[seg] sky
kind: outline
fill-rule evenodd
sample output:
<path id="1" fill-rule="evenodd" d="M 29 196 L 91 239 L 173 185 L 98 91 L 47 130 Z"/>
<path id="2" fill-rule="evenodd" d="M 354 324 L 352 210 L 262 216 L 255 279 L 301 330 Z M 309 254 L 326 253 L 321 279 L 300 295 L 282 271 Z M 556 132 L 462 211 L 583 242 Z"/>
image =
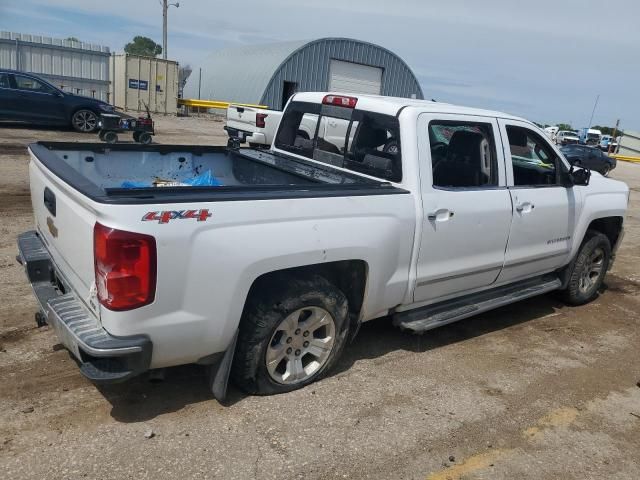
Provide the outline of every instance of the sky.
<path id="1" fill-rule="evenodd" d="M 640 0 L 619 0 L 613 3 L 591 0 L 474 0 L 327 0 L 310 2 L 305 0 L 244 0 L 240 2 L 195 0 L 180 0 L 180 6 L 169 10 L 168 58 L 196 67 L 208 53 L 224 47 L 326 37 L 348 37 L 379 44 L 399 55 L 409 64 L 421 83 L 425 98 L 468 106 L 504 111 L 542 123 L 569 123 L 575 128 L 588 126 L 596 97 L 600 95 L 592 125 L 612 125 L 620 118 L 622 129 L 640 131 Z M 106 45 L 118 53 L 136 35 L 148 36 L 162 43 L 162 10 L 159 0 L 99 0 L 0 0 L 0 30 L 65 38 L 71 36 L 87 42 Z"/>

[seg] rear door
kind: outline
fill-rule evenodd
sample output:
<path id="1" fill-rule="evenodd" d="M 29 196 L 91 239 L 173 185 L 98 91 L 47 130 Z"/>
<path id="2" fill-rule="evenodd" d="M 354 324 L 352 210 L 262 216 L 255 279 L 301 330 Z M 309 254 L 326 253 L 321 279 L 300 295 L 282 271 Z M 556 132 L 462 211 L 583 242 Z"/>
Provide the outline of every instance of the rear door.
<path id="1" fill-rule="evenodd" d="M 495 282 L 502 269 L 512 215 L 512 207 L 505 174 L 503 152 L 500 146 L 498 124 L 496 118 L 425 113 L 420 115 L 418 123 L 419 155 L 423 210 L 416 285 L 414 292 L 414 302 L 430 301 L 489 286 Z"/>
<path id="2" fill-rule="evenodd" d="M 567 188 L 562 178 L 566 174 L 567 168 L 558 153 L 543 135 L 526 122 L 507 120 L 499 120 L 507 161 L 507 179 L 514 213 L 506 251 L 504 268 L 499 278 L 500 282 L 513 281 L 549 272 L 566 264 L 572 243 L 572 236 L 575 229 L 581 205 L 577 189 Z"/>

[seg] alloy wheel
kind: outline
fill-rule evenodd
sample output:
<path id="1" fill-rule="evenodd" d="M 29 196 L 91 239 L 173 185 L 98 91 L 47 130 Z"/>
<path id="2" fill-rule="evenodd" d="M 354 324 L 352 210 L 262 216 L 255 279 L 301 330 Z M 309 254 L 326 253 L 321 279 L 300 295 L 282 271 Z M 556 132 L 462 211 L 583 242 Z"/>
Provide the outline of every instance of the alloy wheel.
<path id="1" fill-rule="evenodd" d="M 80 110 L 74 114 L 73 119 L 73 125 L 76 130 L 83 132 L 92 132 L 96 127 L 98 119 L 95 113 L 88 110 Z"/>
<path id="2" fill-rule="evenodd" d="M 580 275 L 578 287 L 582 294 L 590 294 L 597 286 L 599 279 L 603 272 L 605 257 L 605 251 L 601 248 L 596 248 L 589 256 L 583 267 L 582 275 Z"/>
<path id="3" fill-rule="evenodd" d="M 313 306 L 299 309 L 288 315 L 278 326 L 273 334 L 265 356 L 266 367 L 271 379 L 278 383 L 289 385 L 305 382 L 318 373 L 327 362 L 335 343 L 335 323 L 331 314 L 323 308 Z"/>

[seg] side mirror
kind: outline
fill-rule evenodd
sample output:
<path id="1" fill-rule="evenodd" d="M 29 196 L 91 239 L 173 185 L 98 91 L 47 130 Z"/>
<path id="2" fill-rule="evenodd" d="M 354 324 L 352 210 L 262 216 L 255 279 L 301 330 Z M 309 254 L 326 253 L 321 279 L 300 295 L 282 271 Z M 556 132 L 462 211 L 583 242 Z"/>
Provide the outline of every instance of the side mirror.
<path id="1" fill-rule="evenodd" d="M 571 161 L 571 168 L 568 173 L 571 185 L 585 186 L 589 185 L 591 173 L 589 169 L 582 166 L 580 161 L 576 159 L 576 160 Z"/>

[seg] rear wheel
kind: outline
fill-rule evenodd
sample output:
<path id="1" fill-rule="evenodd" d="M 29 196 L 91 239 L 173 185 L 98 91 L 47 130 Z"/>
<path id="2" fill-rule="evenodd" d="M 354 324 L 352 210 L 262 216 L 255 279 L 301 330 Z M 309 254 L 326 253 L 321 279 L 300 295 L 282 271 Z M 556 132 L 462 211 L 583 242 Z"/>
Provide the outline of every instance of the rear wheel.
<path id="1" fill-rule="evenodd" d="M 278 278 L 279 288 L 267 287 L 261 288 L 258 297 L 249 300 L 241 322 L 237 349 L 235 354 L 232 375 L 235 382 L 244 390 L 250 393 L 263 395 L 280 393 L 294 390 L 309 384 L 322 377 L 334 364 L 342 351 L 348 331 L 348 307 L 347 300 L 343 293 L 321 276 L 314 275 L 304 278 L 285 276 Z"/>
<path id="2" fill-rule="evenodd" d="M 134 131 L 133 134 L 133 139 L 135 142 L 139 142 L 140 134 L 140 132 L 136 131 Z"/>
<path id="3" fill-rule="evenodd" d="M 595 299 L 602 284 L 608 268 L 611 256 L 611 246 L 607 237 L 603 234 L 592 230 L 588 230 L 575 261 L 569 268 L 571 269 L 567 288 L 561 293 L 566 303 L 573 305 L 581 305 L 589 302 Z"/>
<path id="4" fill-rule="evenodd" d="M 89 133 L 95 131 L 97 127 L 98 123 L 98 117 L 96 113 L 90 110 L 86 109 L 81 109 L 74 113 L 71 120 L 72 126 L 76 131 L 84 133 Z"/>
<path id="5" fill-rule="evenodd" d="M 145 132 L 140 132 L 138 136 L 138 140 L 137 141 L 142 144 L 147 145 L 151 143 L 152 141 L 152 137 L 149 133 Z"/>

